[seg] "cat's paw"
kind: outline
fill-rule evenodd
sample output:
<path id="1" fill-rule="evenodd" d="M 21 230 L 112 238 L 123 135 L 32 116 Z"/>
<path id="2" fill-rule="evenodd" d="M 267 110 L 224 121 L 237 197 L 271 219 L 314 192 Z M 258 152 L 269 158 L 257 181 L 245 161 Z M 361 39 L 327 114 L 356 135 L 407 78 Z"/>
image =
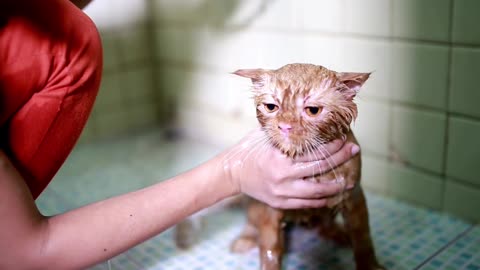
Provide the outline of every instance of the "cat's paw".
<path id="1" fill-rule="evenodd" d="M 256 239 L 249 237 L 240 237 L 235 240 L 232 243 L 230 247 L 231 252 L 236 253 L 244 253 L 258 246 Z"/>

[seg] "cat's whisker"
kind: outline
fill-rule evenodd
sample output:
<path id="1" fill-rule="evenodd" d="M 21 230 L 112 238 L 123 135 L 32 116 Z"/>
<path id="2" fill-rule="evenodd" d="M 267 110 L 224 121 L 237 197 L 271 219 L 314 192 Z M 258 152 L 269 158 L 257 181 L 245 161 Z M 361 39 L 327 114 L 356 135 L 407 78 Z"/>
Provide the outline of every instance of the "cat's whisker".
<path id="1" fill-rule="evenodd" d="M 323 143 L 320 143 L 316 144 L 316 150 L 317 148 L 322 155 L 324 159 L 327 163 L 333 173 L 336 180 L 337 180 L 338 182 L 339 178 L 337 174 L 334 166 L 330 159 L 330 156 L 327 149 L 325 147 Z M 328 158 L 327 156 L 324 151 L 326 151 L 328 155 Z"/>
<path id="2" fill-rule="evenodd" d="M 241 146 L 239 146 L 235 147 L 225 154 L 225 156 L 222 162 L 215 167 L 216 171 L 218 168 L 218 166 L 224 166 L 228 164 L 228 162 L 242 154 L 252 145 L 258 144 L 262 142 L 262 141 L 266 137 L 262 134 L 258 136 L 250 138 L 243 142 Z M 242 161 L 243 163 L 243 158 Z"/>
<path id="3" fill-rule="evenodd" d="M 250 138 L 246 140 L 239 146 L 235 147 L 232 149 L 225 155 L 224 162 L 228 162 L 239 154 L 240 154 L 247 149 L 248 149 L 249 146 L 254 145 L 258 143 L 263 140 L 264 140 L 265 136 L 263 134 L 257 137 Z"/>
<path id="4" fill-rule="evenodd" d="M 265 140 L 259 140 L 254 146 L 253 144 L 250 150 L 243 158 L 241 162 L 241 167 L 243 167 L 244 162 L 250 155 L 256 151 L 257 151 L 257 154 L 260 154 L 261 152 L 262 151 L 258 151 L 260 147 L 260 145 L 265 145 L 267 141 Z"/>
<path id="5" fill-rule="evenodd" d="M 310 154 L 314 156 L 316 160 L 319 160 L 318 156 L 315 154 L 315 150 L 311 142 L 307 141 L 305 141 L 305 147 L 308 155 L 309 154 Z M 316 176 L 315 175 L 315 167 L 313 167 L 312 170 L 312 177 Z M 317 163 L 318 168 L 320 169 L 320 165 Z"/>

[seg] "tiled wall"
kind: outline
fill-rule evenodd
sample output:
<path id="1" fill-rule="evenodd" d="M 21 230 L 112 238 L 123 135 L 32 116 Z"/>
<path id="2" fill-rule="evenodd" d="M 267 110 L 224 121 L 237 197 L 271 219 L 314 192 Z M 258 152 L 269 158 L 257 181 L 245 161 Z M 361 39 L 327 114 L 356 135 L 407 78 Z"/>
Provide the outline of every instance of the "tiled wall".
<path id="1" fill-rule="evenodd" d="M 96 24 L 100 32 L 104 50 L 104 70 L 100 90 L 92 114 L 82 135 L 81 141 L 86 142 L 96 139 L 107 138 L 114 135 L 124 134 L 157 124 L 157 97 L 155 93 L 154 67 L 152 42 L 150 18 L 148 8 L 148 1 L 142 0 L 102 0 L 93 2 L 84 10 Z"/>
<path id="2" fill-rule="evenodd" d="M 480 19 L 477 14 L 480 9 L 480 1 L 472 0 L 188 0 L 181 1 L 169 0 L 97 0 L 87 11 L 101 27 L 105 48 L 106 71 L 101 93 L 87 131 L 97 134 L 129 129 L 148 124 L 160 119 L 178 123 L 190 136 L 227 146 L 235 142 L 256 125 L 253 105 L 248 92 L 249 81 L 229 74 L 239 68 L 277 68 L 290 62 L 306 62 L 320 64 L 339 71 L 375 71 L 359 97 L 359 118 L 354 127 L 361 144 L 364 158 L 364 185 L 369 189 L 434 209 L 445 210 L 471 220 L 480 220 L 480 173 L 476 170 L 480 161 L 480 105 L 480 90 L 476 81 L 480 71 Z"/>

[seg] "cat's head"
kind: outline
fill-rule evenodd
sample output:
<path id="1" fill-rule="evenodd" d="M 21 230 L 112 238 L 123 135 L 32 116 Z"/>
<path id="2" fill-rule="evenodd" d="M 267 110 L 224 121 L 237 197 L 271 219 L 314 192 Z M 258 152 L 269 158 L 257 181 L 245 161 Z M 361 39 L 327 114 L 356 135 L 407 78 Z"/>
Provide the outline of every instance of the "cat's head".
<path id="1" fill-rule="evenodd" d="M 321 66 L 309 64 L 288 64 L 276 70 L 254 69 L 247 69 L 237 70 L 234 74 L 251 79 L 253 84 L 252 89 L 258 120 L 272 142 L 287 155 L 292 156 L 301 155 L 310 149 L 315 148 L 319 145 L 340 137 L 349 131 L 351 122 L 357 117 L 357 107 L 353 100 L 364 83 L 369 77 L 371 73 L 350 73 L 336 72 Z"/>

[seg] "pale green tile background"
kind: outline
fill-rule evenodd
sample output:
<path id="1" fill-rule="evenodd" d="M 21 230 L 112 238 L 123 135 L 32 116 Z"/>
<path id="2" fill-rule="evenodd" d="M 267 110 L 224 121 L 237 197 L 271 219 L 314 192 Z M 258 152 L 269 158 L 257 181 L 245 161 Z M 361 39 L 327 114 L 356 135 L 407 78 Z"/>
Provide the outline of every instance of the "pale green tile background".
<path id="1" fill-rule="evenodd" d="M 391 164 L 389 169 L 387 189 L 387 194 L 397 198 L 418 204 L 424 205 L 433 209 L 441 209 L 444 186 L 444 180 L 440 177 L 425 173 L 420 172 L 416 170 L 396 164 Z"/>
<path id="2" fill-rule="evenodd" d="M 417 166 L 424 169 L 440 174 L 443 172 L 443 164 L 446 140 L 445 130 L 446 128 L 446 114 L 442 113 L 416 109 L 395 105 L 393 108 L 392 133 L 392 150 L 399 159 L 413 166 Z"/>
<path id="3" fill-rule="evenodd" d="M 134 133 L 152 126 L 181 127 L 186 136 L 212 142 L 224 147 L 235 142 L 256 125 L 253 106 L 247 96 L 249 82 L 228 74 L 238 68 L 275 68 L 291 62 L 308 62 L 325 65 L 339 71 L 374 71 L 372 77 L 359 94 L 359 117 L 354 127 L 364 155 L 364 185 L 371 190 L 431 208 L 445 210 L 471 220 L 480 220 L 480 212 L 464 208 L 480 209 L 477 193 L 480 188 L 480 173 L 476 170 L 480 163 L 480 114 L 479 105 L 480 46 L 478 4 L 477 0 L 301 0 L 251 1 L 193 0 L 189 1 L 157 0 L 120 1 L 104 0 L 94 2 L 86 11 L 99 26 L 104 47 L 104 78 L 94 110 L 81 139 L 85 143 L 112 136 Z"/>
<path id="4" fill-rule="evenodd" d="M 453 48 L 452 62 L 451 85 L 455 91 L 451 91 L 449 102 L 449 108 L 451 111 L 460 113 L 475 117 L 480 117 L 480 107 L 478 102 L 480 99 L 479 83 L 480 65 L 480 48 L 460 48 Z"/>
<path id="5" fill-rule="evenodd" d="M 393 36 L 413 38 L 424 40 L 447 41 L 449 40 L 449 21 L 451 4 L 451 0 L 393 0 Z"/>
<path id="6" fill-rule="evenodd" d="M 400 42 L 393 44 L 393 54 L 391 82 L 392 91 L 392 98 L 396 101 L 404 102 L 441 109 L 446 108 L 446 100 L 448 84 L 448 50 L 447 46 L 430 45 Z"/>
<path id="7" fill-rule="evenodd" d="M 470 185 L 465 185 L 449 179 L 446 182 L 445 196 L 444 201 L 444 208 L 447 212 L 455 214 L 463 218 L 470 220 L 479 220 L 478 216 L 480 201 L 480 189 L 474 186 Z"/>
<path id="8" fill-rule="evenodd" d="M 480 122 L 462 118 L 452 117 L 450 120 L 448 137 L 449 136 L 448 154 L 447 163 L 447 175 L 470 183 L 475 186 L 480 187 L 479 167 L 480 163 L 480 147 L 478 147 L 478 141 L 480 137 Z"/>
<path id="9" fill-rule="evenodd" d="M 453 0 L 454 4 L 453 36 L 454 42 L 476 44 L 480 44 L 480 29 L 478 26 L 479 21 L 478 16 L 478 10 L 480 10 L 480 2 L 476 0 Z"/>

